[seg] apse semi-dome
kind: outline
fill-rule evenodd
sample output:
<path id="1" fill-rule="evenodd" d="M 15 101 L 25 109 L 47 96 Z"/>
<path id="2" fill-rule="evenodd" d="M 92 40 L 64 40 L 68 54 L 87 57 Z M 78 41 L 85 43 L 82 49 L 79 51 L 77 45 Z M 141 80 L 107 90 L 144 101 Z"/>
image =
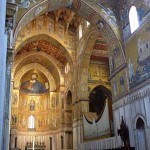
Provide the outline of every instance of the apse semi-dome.
<path id="1" fill-rule="evenodd" d="M 38 75 L 35 73 L 34 72 L 31 76 L 31 79 L 26 81 L 22 83 L 21 84 L 20 89 L 22 92 L 29 93 L 36 93 L 34 94 L 44 93 L 48 91 L 47 87 L 42 83 L 38 80 Z"/>

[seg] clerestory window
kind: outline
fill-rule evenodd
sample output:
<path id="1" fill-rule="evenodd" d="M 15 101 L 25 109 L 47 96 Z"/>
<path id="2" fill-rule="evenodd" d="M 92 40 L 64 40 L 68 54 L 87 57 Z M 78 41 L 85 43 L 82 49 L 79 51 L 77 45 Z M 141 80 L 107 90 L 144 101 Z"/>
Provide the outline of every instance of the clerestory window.
<path id="1" fill-rule="evenodd" d="M 132 6 L 130 9 L 129 14 L 129 18 L 131 33 L 132 33 L 139 27 L 139 23 L 138 18 L 137 10 L 135 6 Z"/>

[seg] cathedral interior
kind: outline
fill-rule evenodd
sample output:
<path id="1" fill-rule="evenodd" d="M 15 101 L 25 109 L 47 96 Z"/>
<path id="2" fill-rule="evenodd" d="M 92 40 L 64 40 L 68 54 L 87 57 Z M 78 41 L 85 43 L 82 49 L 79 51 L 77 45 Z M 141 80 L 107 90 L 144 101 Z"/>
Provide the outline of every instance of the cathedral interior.
<path id="1" fill-rule="evenodd" d="M 150 150 L 150 142 L 148 142 L 150 137 L 150 33 L 150 0 L 0 0 L 0 45 L 0 103 L 0 150 Z"/>

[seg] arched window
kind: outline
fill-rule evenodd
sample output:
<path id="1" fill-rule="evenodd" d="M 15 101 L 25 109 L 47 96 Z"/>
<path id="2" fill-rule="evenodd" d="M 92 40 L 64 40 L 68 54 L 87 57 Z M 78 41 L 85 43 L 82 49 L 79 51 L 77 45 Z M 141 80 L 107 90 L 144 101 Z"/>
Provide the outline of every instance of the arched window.
<path id="1" fill-rule="evenodd" d="M 129 13 L 129 18 L 131 33 L 132 33 L 139 27 L 139 23 L 138 18 L 137 10 L 135 6 L 132 6 Z"/>
<path id="2" fill-rule="evenodd" d="M 35 117 L 32 115 L 30 115 L 28 121 L 28 128 L 30 129 L 34 129 L 35 127 Z"/>
<path id="3" fill-rule="evenodd" d="M 67 103 L 68 105 L 72 104 L 72 95 L 71 91 L 68 91 L 67 98 Z"/>
<path id="4" fill-rule="evenodd" d="M 87 21 L 86 20 L 87 26 L 88 28 L 90 25 L 91 24 Z"/>
<path id="5" fill-rule="evenodd" d="M 83 26 L 79 25 L 79 40 L 82 36 L 82 27 Z"/>

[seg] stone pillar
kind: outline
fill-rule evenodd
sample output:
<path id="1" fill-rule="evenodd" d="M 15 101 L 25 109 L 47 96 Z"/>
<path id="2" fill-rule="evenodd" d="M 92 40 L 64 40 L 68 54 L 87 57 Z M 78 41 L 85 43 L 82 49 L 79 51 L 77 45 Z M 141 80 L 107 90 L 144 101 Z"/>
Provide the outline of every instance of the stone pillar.
<path id="1" fill-rule="evenodd" d="M 1 145 L 3 150 L 7 150 L 9 147 L 10 128 L 10 112 L 11 104 L 10 100 L 11 78 L 11 71 L 13 59 L 13 52 L 12 48 L 13 42 L 13 33 L 15 18 L 15 14 L 17 9 L 17 5 L 13 3 L 9 2 L 7 2 L 6 21 L 5 28 L 5 32 L 7 35 L 7 40 L 4 42 L 7 42 L 7 52 L 5 56 L 5 58 L 8 58 L 5 61 L 5 69 L 2 71 L 5 71 L 5 75 L 4 80 L 5 84 L 4 85 L 4 107 L 3 128 L 3 143 Z"/>
<path id="2" fill-rule="evenodd" d="M 0 30 L 0 148 L 1 150 L 3 149 L 2 146 L 3 141 L 4 143 L 3 138 L 3 128 L 4 112 L 4 106 L 5 90 L 5 75 L 6 71 L 5 73 L 6 67 L 6 60 L 7 44 L 7 37 L 5 33 L 5 24 L 6 8 L 6 0 L 1 0 L 0 3 L 0 27 L 1 25 Z"/>
<path id="3" fill-rule="evenodd" d="M 79 130 L 78 128 L 80 134 L 78 134 L 79 138 L 77 139 L 79 139 L 78 143 L 79 141 L 78 145 L 79 144 L 83 143 L 83 137 L 84 139 L 83 130 L 83 115 L 85 112 L 89 112 L 89 99 L 80 99 L 79 102 L 80 108 L 79 106 L 80 110 L 80 114 L 78 122 L 78 126 Z"/>
<path id="4" fill-rule="evenodd" d="M 64 133 L 64 149 L 68 149 L 68 135 L 67 131 L 65 132 Z"/>
<path id="5" fill-rule="evenodd" d="M 82 118 L 83 112 L 87 112 L 82 105 L 82 104 L 85 105 L 83 104 L 87 104 L 90 102 L 87 100 L 82 100 L 80 99 L 78 103 L 77 101 L 74 105 L 74 111 L 75 115 L 74 113 L 73 129 L 73 149 L 80 149 L 80 146 L 83 141 L 83 134 L 82 130 L 83 130 Z"/>
<path id="6" fill-rule="evenodd" d="M 5 88 L 5 102 L 4 107 L 5 111 L 4 109 L 5 114 L 4 119 L 4 126 L 3 130 L 4 134 L 3 137 L 4 143 L 3 141 L 4 147 L 2 148 L 7 150 L 9 145 L 10 129 L 10 122 L 11 118 L 10 116 L 11 110 L 10 112 L 11 106 L 11 99 L 10 101 L 11 96 L 10 98 L 11 92 L 11 71 L 12 65 L 13 55 L 13 51 L 12 49 L 8 49 L 7 52 L 6 68 L 6 75 L 5 79 L 6 77 Z"/>
<path id="7" fill-rule="evenodd" d="M 89 99 L 80 99 L 79 102 L 81 108 L 80 108 L 82 113 L 80 115 L 83 115 L 84 112 L 89 112 Z M 81 117 L 83 116 L 79 116 Z"/>
<path id="8" fill-rule="evenodd" d="M 77 123 L 75 121 L 73 124 L 73 149 L 77 150 L 78 148 L 78 136 L 77 127 Z"/>

